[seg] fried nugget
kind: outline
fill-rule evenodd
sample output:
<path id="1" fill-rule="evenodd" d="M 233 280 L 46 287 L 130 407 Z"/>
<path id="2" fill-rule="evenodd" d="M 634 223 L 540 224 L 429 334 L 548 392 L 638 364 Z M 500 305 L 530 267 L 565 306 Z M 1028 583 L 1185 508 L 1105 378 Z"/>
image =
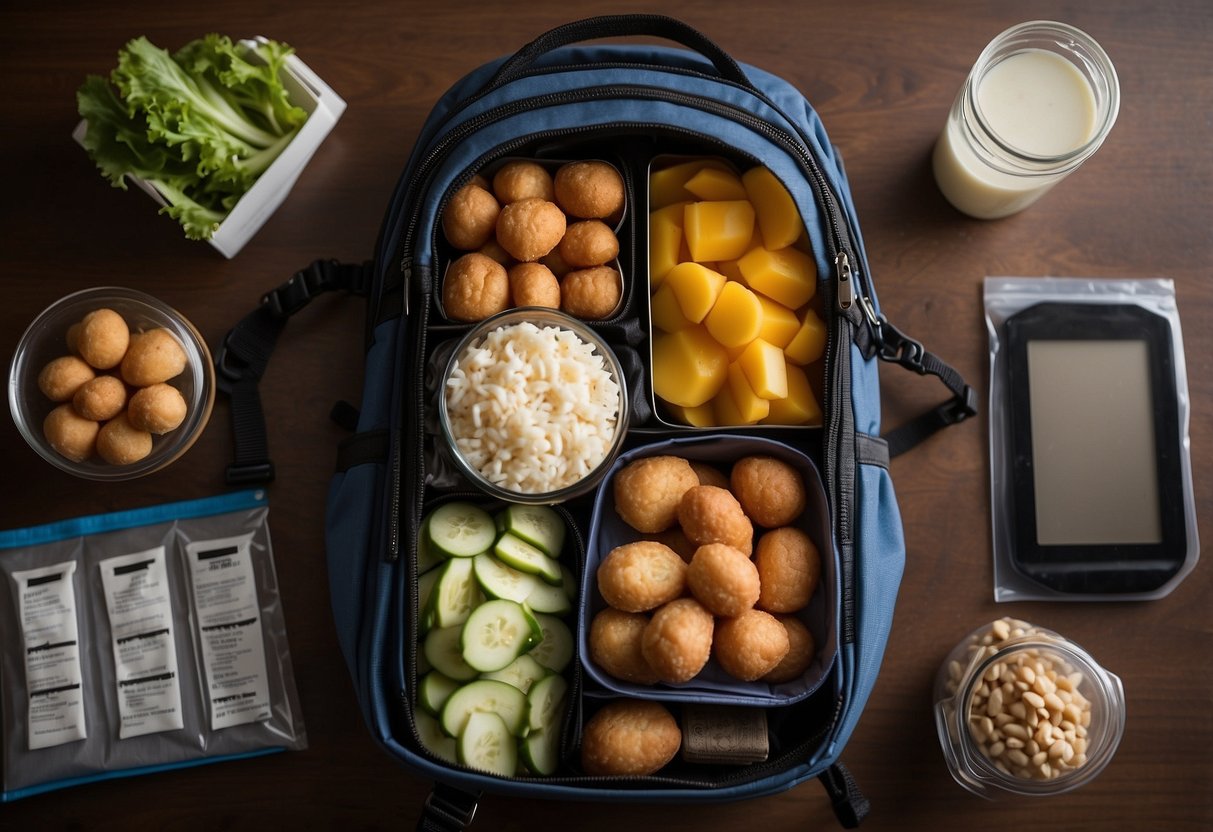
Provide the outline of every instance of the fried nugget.
<path id="1" fill-rule="evenodd" d="M 622 211 L 625 199 L 624 181 L 618 171 L 610 164 L 599 161 L 570 162 L 557 170 L 554 180 L 556 202 L 570 215 L 585 219 L 601 219 Z"/>
<path id="2" fill-rule="evenodd" d="M 690 465 L 697 475 L 700 485 L 712 485 L 725 489 L 729 489 L 730 485 L 728 477 L 713 465 L 706 463 L 695 461 L 690 461 Z"/>
<path id="3" fill-rule="evenodd" d="M 641 649 L 642 637 L 650 617 L 642 613 L 629 613 L 609 607 L 597 613 L 591 623 L 589 637 L 590 660 L 610 675 L 623 680 L 640 684 L 654 684 L 658 678 L 643 656 Z"/>
<path id="4" fill-rule="evenodd" d="M 816 648 L 814 639 L 809 629 L 797 617 L 790 615 L 777 615 L 777 620 L 785 627 L 789 640 L 789 650 L 785 657 L 771 670 L 761 677 L 764 681 L 775 684 L 791 681 L 802 676 L 811 664 L 815 656 Z"/>
<path id="5" fill-rule="evenodd" d="M 739 550 L 748 557 L 753 549 L 753 527 L 738 501 L 728 490 L 716 486 L 698 485 L 684 494 L 678 505 L 678 521 L 689 539 L 700 546 L 712 543 L 724 543 Z"/>
<path id="6" fill-rule="evenodd" d="M 774 528 L 790 524 L 804 511 L 807 500 L 805 483 L 800 473 L 790 464 L 771 456 L 749 456 L 735 462 L 731 472 L 730 482 L 734 493 L 748 516 L 759 526 Z"/>
<path id="7" fill-rule="evenodd" d="M 671 761 L 681 746 L 681 732 L 675 719 L 664 706 L 656 702 L 632 699 L 614 701 L 605 705 L 587 721 L 582 735 L 581 764 L 587 774 L 641 776 L 652 774 Z"/>
<path id="8" fill-rule="evenodd" d="M 538 306 L 552 308 L 559 308 L 561 295 L 558 280 L 547 267 L 537 262 L 518 263 L 511 267 L 508 272 L 510 291 L 515 306 Z"/>
<path id="9" fill-rule="evenodd" d="M 653 609 L 681 595 L 685 589 L 687 565 L 672 549 L 660 543 L 642 540 L 616 547 L 601 562 L 597 571 L 598 590 L 610 606 L 626 612 L 642 612 Z"/>
<path id="10" fill-rule="evenodd" d="M 587 320 L 601 320 L 610 316 L 618 306 L 622 297 L 622 282 L 619 272 L 607 265 L 569 271 L 561 280 L 562 309 L 569 314 Z"/>
<path id="11" fill-rule="evenodd" d="M 757 569 L 749 557 L 731 546 L 720 543 L 711 543 L 698 548 L 688 567 L 687 583 L 693 595 L 703 606 L 716 615 L 734 617 L 753 607 L 760 594 L 760 581 Z"/>
<path id="12" fill-rule="evenodd" d="M 788 526 L 769 531 L 759 538 L 755 559 L 761 582 L 761 591 L 757 606 L 762 609 L 778 613 L 793 613 L 807 606 L 820 580 L 821 562 L 817 547 L 805 532 L 795 527 Z"/>
<path id="13" fill-rule="evenodd" d="M 614 232 L 604 223 L 599 220 L 587 220 L 574 223 L 568 225 L 564 236 L 557 247 L 563 260 L 574 268 L 582 268 L 603 265 L 615 259 L 619 253 L 619 242 Z"/>
<path id="14" fill-rule="evenodd" d="M 698 484 L 698 480 L 688 461 L 677 456 L 663 455 L 633 460 L 618 472 L 613 478 L 613 492 L 616 510 L 621 518 L 633 528 L 642 533 L 658 533 L 670 528 L 677 520 L 679 503 L 686 491 Z"/>
<path id="15" fill-rule="evenodd" d="M 535 261 L 546 255 L 555 248 L 562 238 L 566 229 L 566 216 L 555 203 L 536 197 L 529 197 L 509 204 L 502 208 L 496 224 L 497 240 L 507 252 L 516 259 L 524 262 Z"/>
<path id="16" fill-rule="evenodd" d="M 717 660 L 726 673 L 742 681 L 754 681 L 775 669 L 787 654 L 790 647 L 789 637 L 784 625 L 767 612 L 751 608 L 735 618 L 722 618 L 716 626 L 714 637 L 714 652 Z"/>
<path id="17" fill-rule="evenodd" d="M 495 197 L 484 188 L 473 182 L 463 187 L 453 196 L 444 209 L 441 222 L 446 239 L 454 248 L 471 251 L 480 248 L 492 237 L 501 209 Z"/>
<path id="18" fill-rule="evenodd" d="M 527 198 L 538 198 L 548 201 L 554 201 L 554 189 L 552 177 L 544 167 L 538 163 L 524 160 L 516 160 L 503 165 L 493 177 L 492 188 L 495 195 L 502 204 L 507 204 Z"/>
<path id="19" fill-rule="evenodd" d="M 442 292 L 443 308 L 447 316 L 453 320 L 467 322 L 478 321 L 507 309 L 510 301 L 510 287 L 506 270 L 501 264 L 478 252 L 473 252 L 464 255 L 451 264 L 443 281 Z"/>
<path id="20" fill-rule="evenodd" d="M 646 539 L 654 540 L 667 546 L 677 553 L 683 561 L 689 564 L 698 547 L 687 538 L 679 525 L 674 525 L 665 531 L 647 535 Z"/>
<path id="21" fill-rule="evenodd" d="M 697 601 L 690 598 L 679 598 L 666 604 L 656 611 L 645 630 L 642 639 L 642 655 L 661 681 L 671 684 L 683 683 L 697 675 L 707 662 L 711 654 L 713 640 L 714 620 L 712 614 Z"/>

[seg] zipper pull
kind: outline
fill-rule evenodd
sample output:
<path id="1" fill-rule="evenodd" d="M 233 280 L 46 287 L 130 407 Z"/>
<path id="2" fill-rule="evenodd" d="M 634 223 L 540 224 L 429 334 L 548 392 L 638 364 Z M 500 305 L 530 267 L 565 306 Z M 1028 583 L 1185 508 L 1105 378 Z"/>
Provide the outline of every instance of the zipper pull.
<path id="1" fill-rule="evenodd" d="M 840 309 L 849 310 L 855 299 L 854 289 L 852 279 L 852 270 L 850 260 L 846 251 L 840 251 L 835 259 L 835 263 L 837 271 L 837 286 L 836 297 Z"/>
<path id="2" fill-rule="evenodd" d="M 402 258 L 400 266 L 403 316 L 407 318 L 409 311 L 410 296 L 411 292 L 412 264 L 411 255 L 407 255 Z"/>

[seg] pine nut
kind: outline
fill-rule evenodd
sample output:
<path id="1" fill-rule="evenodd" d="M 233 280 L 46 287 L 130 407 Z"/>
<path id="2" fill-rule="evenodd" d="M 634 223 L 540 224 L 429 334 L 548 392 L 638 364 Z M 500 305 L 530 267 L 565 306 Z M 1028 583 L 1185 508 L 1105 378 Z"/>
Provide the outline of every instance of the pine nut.
<path id="1" fill-rule="evenodd" d="M 1039 709 L 1044 707 L 1044 699 L 1035 692 L 1030 691 L 1024 693 L 1023 700 L 1034 708 Z"/>
<path id="2" fill-rule="evenodd" d="M 1031 764 L 1039 768 L 1041 765 L 1046 763 L 1048 758 L 1048 752 L 1044 751 L 1039 751 L 1031 757 Z"/>
<path id="3" fill-rule="evenodd" d="M 1009 637 L 1011 628 L 1009 622 L 1004 619 L 993 621 L 991 627 L 994 637 L 1000 640 L 1005 640 Z"/>
<path id="4" fill-rule="evenodd" d="M 1003 694 L 1001 688 L 995 688 L 990 694 L 986 711 L 988 716 L 992 717 L 1002 712 L 1003 706 Z"/>
<path id="5" fill-rule="evenodd" d="M 1008 736 L 1013 737 L 1026 741 L 1029 735 L 1027 730 L 1023 725 L 1012 723 L 1003 726 L 1004 733 Z"/>
<path id="6" fill-rule="evenodd" d="M 1006 755 L 1009 761 L 1016 766 L 1023 767 L 1029 763 L 1029 759 L 1025 753 L 1018 749 L 1011 749 Z"/>
<path id="7" fill-rule="evenodd" d="M 1002 756 L 1006 749 L 1005 743 L 998 741 L 983 749 L 992 758 L 996 758 Z"/>
<path id="8" fill-rule="evenodd" d="M 1048 749 L 1048 757 L 1054 759 L 1063 758 L 1064 750 L 1067 746 L 1066 740 L 1062 739 L 1054 742 Z M 1071 755 L 1073 753 L 1071 748 Z"/>

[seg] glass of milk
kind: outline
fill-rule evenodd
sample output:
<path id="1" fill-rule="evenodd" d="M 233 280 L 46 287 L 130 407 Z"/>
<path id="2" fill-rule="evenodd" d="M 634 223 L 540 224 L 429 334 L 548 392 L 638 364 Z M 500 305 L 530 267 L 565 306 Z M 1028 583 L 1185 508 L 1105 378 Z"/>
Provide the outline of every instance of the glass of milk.
<path id="1" fill-rule="evenodd" d="M 995 38 L 981 54 L 956 98 L 933 154 L 934 175 L 942 194 L 960 211 L 982 220 L 1008 216 L 1030 205 L 1097 150 L 1115 122 L 1119 108 L 1119 86 L 1115 69 L 1103 49 L 1086 33 L 1065 24 L 1047 21 L 1031 21 L 1012 27 Z"/>

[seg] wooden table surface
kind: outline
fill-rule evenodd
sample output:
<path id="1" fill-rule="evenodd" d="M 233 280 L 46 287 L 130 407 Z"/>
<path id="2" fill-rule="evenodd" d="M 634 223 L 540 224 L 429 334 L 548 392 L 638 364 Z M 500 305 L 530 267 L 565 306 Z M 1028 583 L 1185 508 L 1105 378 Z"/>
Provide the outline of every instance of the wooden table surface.
<path id="1" fill-rule="evenodd" d="M 369 257 L 393 185 L 431 104 L 457 77 L 567 19 L 610 11 L 660 11 L 683 16 L 738 58 L 787 77 L 809 96 L 846 161 L 881 302 L 890 319 L 954 364 L 984 395 L 989 375 L 980 286 L 986 274 L 1173 278 L 1181 312 L 1191 400 L 1191 446 L 1200 532 L 1213 537 L 1213 248 L 1213 52 L 1213 10 L 1205 0 L 1109 0 L 1100 3 L 859 0 L 837 3 L 569 3 L 350 2 L 216 0 L 197 6 L 133 0 L 112 4 L 73 2 L 6 4 L 0 14 L 4 184 L 0 363 L 7 366 L 22 330 L 42 308 L 69 292 L 101 284 L 125 285 L 155 294 L 191 317 L 213 347 L 265 291 L 317 256 L 356 261 Z M 1165 599 L 1141 603 L 993 603 L 986 416 L 982 414 L 892 463 L 909 554 L 883 671 L 843 758 L 872 802 L 869 829 L 1213 829 L 1213 570 L 1204 562 Z M 322 537 L 323 506 L 340 430 L 327 417 L 332 402 L 360 396 L 362 313 L 359 304 L 328 296 L 291 322 L 263 386 L 279 477 L 269 490 L 275 557 L 310 746 L 307 751 L 85 786 L 0 806 L 2 829 L 410 829 L 430 786 L 393 763 L 372 742 L 357 709 L 331 622 Z M 87 73 L 106 73 L 126 39 L 142 34 L 171 49 L 208 31 L 282 38 L 348 101 L 348 110 L 280 208 L 242 253 L 230 261 L 182 235 L 141 193 L 111 190 L 72 139 L 76 89 Z M 1039 802 L 985 802 L 960 789 L 946 772 L 931 718 L 931 678 L 948 649 L 970 629 L 1007 613 L 1056 629 L 1083 645 L 1125 682 L 1127 727 L 1118 755 L 1095 781 L 1072 794 Z M 1063 20 L 1092 34 L 1113 57 L 1123 93 L 1119 119 L 1103 148 L 1065 183 L 1021 215 L 991 223 L 967 219 L 948 206 L 932 183 L 928 155 L 958 87 L 986 41 L 1011 24 L 1037 18 Z M 219 403 L 207 433 L 185 458 L 165 472 L 119 486 L 91 484 L 54 471 L 25 446 L 10 419 L 0 420 L 0 528 L 220 493 L 231 448 L 226 403 Z M 837 828 L 823 789 L 810 782 L 780 796 L 721 806 L 582 805 L 488 797 L 473 828 L 486 830 L 763 829 Z M 883 370 L 886 429 L 939 398 L 943 388 L 891 367 Z"/>

